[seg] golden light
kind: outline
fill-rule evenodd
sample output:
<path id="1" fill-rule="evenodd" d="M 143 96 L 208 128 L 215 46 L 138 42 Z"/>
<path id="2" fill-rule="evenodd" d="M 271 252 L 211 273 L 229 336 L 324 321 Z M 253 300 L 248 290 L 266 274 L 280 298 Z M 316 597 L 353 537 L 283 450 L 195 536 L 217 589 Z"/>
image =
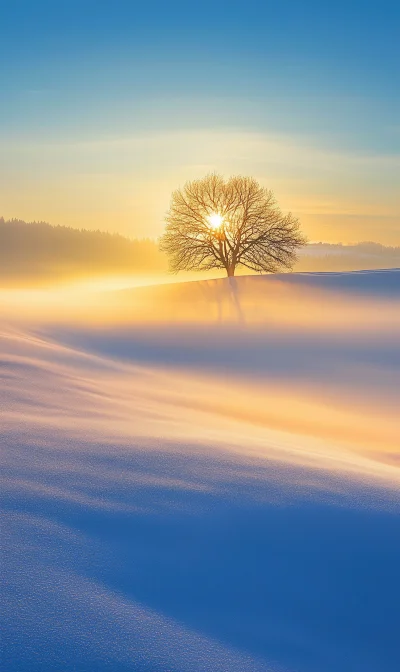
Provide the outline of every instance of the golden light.
<path id="1" fill-rule="evenodd" d="M 208 217 L 208 221 L 211 228 L 216 229 L 220 228 L 223 222 L 223 217 L 216 213 L 214 213 Z"/>

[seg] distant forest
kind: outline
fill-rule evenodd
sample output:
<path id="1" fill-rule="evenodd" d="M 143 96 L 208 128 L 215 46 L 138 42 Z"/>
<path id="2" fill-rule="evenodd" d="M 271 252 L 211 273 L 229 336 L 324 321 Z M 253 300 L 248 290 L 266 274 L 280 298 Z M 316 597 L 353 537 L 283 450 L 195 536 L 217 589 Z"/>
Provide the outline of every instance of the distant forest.
<path id="1" fill-rule="evenodd" d="M 375 269 L 396 268 L 400 268 L 400 246 L 392 247 L 373 242 L 362 242 L 348 245 L 342 244 L 315 243 L 306 245 L 300 252 L 294 271 L 345 271 Z"/>
<path id="2" fill-rule="evenodd" d="M 0 280 L 8 283 L 25 279 L 41 281 L 104 275 L 144 274 L 158 272 L 166 270 L 167 262 L 152 239 L 132 240 L 118 234 L 59 226 L 53 226 L 45 222 L 35 222 L 27 223 L 19 219 L 5 220 L 0 217 Z"/>
<path id="3" fill-rule="evenodd" d="M 0 217 L 0 281 L 3 286 L 18 285 L 26 281 L 39 283 L 83 277 L 111 275 L 146 275 L 167 272 L 167 263 L 165 257 L 158 249 L 157 243 L 151 239 L 129 239 L 121 235 L 98 231 L 80 230 L 63 226 L 53 226 L 44 222 L 27 223 L 18 219 L 6 220 Z M 400 267 L 400 247 L 388 247 L 372 242 L 365 242 L 352 245 L 332 244 L 322 243 L 310 244 L 301 250 L 294 271 L 343 271 L 367 269 Z"/>

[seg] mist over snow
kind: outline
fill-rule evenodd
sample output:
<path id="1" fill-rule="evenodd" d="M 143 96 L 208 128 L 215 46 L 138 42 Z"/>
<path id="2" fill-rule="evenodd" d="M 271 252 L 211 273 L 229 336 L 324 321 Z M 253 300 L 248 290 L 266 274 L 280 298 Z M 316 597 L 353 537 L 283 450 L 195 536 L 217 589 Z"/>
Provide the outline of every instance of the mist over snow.
<path id="1" fill-rule="evenodd" d="M 300 273 L 191 282 L 113 291 L 78 288 L 41 291 L 4 290 L 0 292 L 0 441 L 2 448 L 2 570 L 3 652 L 2 669 L 12 672 L 120 672 L 397 672 L 400 667 L 399 631 L 400 501 L 400 270 L 345 273 Z"/>
<path id="2" fill-rule="evenodd" d="M 168 262 L 166 255 L 161 252 L 156 239 L 132 239 L 119 234 L 96 230 L 77 229 L 65 226 L 54 226 L 45 222 L 27 222 L 17 219 L 6 220 L 0 216 L 0 285 L 4 288 L 44 287 L 86 281 L 116 283 L 127 286 L 137 283 L 139 278 L 144 282 L 170 282 L 172 278 L 167 272 Z M 400 248 L 371 242 L 350 244 L 309 243 L 300 249 L 294 270 L 302 272 L 343 271 L 400 267 Z M 185 279 L 203 279 L 215 276 L 215 272 L 185 273 Z M 238 267 L 239 273 L 249 273 L 246 269 Z"/>

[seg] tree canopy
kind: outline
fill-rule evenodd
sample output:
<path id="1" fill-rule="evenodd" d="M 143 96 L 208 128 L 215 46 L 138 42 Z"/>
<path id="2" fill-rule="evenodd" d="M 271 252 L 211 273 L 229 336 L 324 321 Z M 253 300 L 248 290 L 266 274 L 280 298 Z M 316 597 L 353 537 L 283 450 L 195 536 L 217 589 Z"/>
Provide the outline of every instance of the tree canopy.
<path id="1" fill-rule="evenodd" d="M 291 214 L 283 214 L 279 208 L 272 192 L 250 177 L 234 176 L 225 181 L 219 174 L 209 174 L 203 179 L 187 182 L 184 187 L 173 192 L 169 211 L 166 216 L 166 230 L 160 241 L 160 248 L 168 255 L 171 271 L 190 270 L 207 270 L 215 268 L 225 269 L 228 276 L 233 276 L 239 265 L 257 272 L 276 272 L 283 269 L 290 269 L 296 260 L 296 250 L 307 242 L 300 230 L 299 220 Z"/>

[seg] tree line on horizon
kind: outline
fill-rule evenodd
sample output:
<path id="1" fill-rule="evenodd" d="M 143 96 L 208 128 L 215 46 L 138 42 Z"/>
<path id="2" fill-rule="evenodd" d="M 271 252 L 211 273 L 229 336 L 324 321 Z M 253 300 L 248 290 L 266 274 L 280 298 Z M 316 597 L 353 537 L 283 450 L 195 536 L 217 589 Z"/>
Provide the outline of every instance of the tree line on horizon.
<path id="1" fill-rule="evenodd" d="M 165 256 L 159 249 L 157 241 L 150 239 L 131 239 L 119 234 L 61 226 L 54 226 L 45 222 L 28 222 L 18 219 L 6 220 L 0 216 L 0 279 L 3 284 L 18 284 L 23 281 L 36 282 L 62 280 L 71 277 L 86 277 L 104 275 L 127 275 L 164 273 L 167 269 L 167 261 Z M 361 242 L 352 245 L 321 243 L 307 244 L 299 253 L 293 271 L 346 271 L 366 269 L 400 267 L 400 247 L 392 247 L 372 242 Z"/>
<path id="2" fill-rule="evenodd" d="M 153 239 L 130 239 L 120 234 L 97 230 L 77 229 L 65 226 L 54 226 L 46 222 L 27 222 L 17 219 L 6 220 L 0 217 L 0 277 L 3 281 L 9 279 L 50 280 L 111 274 L 116 275 L 162 271 L 166 269 L 166 262 Z"/>

